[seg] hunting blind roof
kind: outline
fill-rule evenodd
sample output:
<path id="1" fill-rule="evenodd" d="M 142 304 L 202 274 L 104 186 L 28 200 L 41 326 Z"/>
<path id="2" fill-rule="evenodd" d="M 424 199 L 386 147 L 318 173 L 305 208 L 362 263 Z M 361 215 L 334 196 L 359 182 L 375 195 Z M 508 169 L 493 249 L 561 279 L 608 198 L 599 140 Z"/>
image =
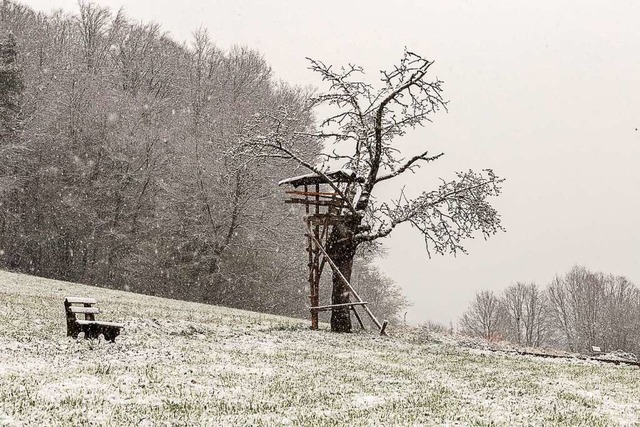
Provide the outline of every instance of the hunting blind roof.
<path id="1" fill-rule="evenodd" d="M 281 186 L 286 184 L 290 184 L 294 187 L 298 187 L 302 185 L 327 184 L 328 182 L 324 177 L 315 173 L 306 174 L 281 180 L 277 185 Z M 339 169 L 341 170 L 336 170 L 324 172 L 324 175 L 333 182 L 364 182 L 363 178 L 357 176 L 353 170 L 349 169 Z"/>

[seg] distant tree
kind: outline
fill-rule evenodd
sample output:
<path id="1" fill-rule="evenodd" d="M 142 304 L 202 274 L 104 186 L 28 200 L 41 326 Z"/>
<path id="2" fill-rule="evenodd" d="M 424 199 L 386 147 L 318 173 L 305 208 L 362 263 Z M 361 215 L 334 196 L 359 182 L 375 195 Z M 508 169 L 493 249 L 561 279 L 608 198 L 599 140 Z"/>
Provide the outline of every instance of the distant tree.
<path id="1" fill-rule="evenodd" d="M 590 351 L 591 347 L 600 344 L 599 326 L 604 314 L 604 288 L 601 275 L 592 272 L 583 267 L 576 266 L 563 276 L 556 276 L 548 288 L 549 301 L 556 325 L 562 333 L 565 343 L 570 350 L 577 351 Z"/>
<path id="2" fill-rule="evenodd" d="M 4 40 L 0 40 L 0 160 L 0 195 L 4 192 L 14 188 L 19 174 L 20 165 L 24 151 L 20 136 L 22 125 L 22 117 L 23 91 L 24 87 L 21 70 L 18 64 L 18 49 L 15 36 L 11 33 L 4 34 Z"/>
<path id="3" fill-rule="evenodd" d="M 640 290 L 625 277 L 591 271 L 584 267 L 575 266 L 563 275 L 557 275 L 546 289 L 541 289 L 534 283 L 527 284 L 519 282 L 506 288 L 503 294 L 497 297 L 490 291 L 479 292 L 461 319 L 461 327 L 464 332 L 476 336 L 487 337 L 498 335 L 514 343 L 530 346 L 548 346 L 582 352 L 591 352 L 594 345 L 605 351 L 619 350 L 640 354 Z"/>
<path id="4" fill-rule="evenodd" d="M 427 320 L 426 322 L 421 325 L 422 330 L 428 333 L 433 332 L 443 334 L 453 334 L 454 331 L 453 324 L 447 326 L 446 324 L 436 321 L 431 320 Z"/>
<path id="5" fill-rule="evenodd" d="M 463 333 L 488 340 L 502 338 L 501 333 L 503 329 L 503 308 L 499 298 L 493 291 L 479 291 L 475 296 L 470 305 L 460 319 L 460 326 Z"/>
<path id="6" fill-rule="evenodd" d="M 252 135 L 243 140 L 258 155 L 293 160 L 327 180 L 324 166 L 316 166 L 316 159 L 304 155 L 299 148 L 316 139 L 328 148 L 323 157 L 327 166 L 331 163 L 353 170 L 362 181 L 358 189 L 352 188 L 345 194 L 338 186 L 332 185 L 348 204 L 348 212 L 343 221 L 333 227 L 328 243 L 328 253 L 347 280 L 351 278 L 354 259 L 358 247 L 389 235 L 397 225 L 408 223 L 417 228 L 423 236 L 428 251 L 442 254 L 464 251 L 461 241 L 479 230 L 486 238 L 501 229 L 499 215 L 489 202 L 490 197 L 499 195 L 501 180 L 490 169 L 479 173 L 471 171 L 458 173 L 456 179 L 442 182 L 438 187 L 411 199 L 402 191 L 396 200 L 377 200 L 375 190 L 380 183 L 397 178 L 443 156 L 426 151 L 404 158 L 396 141 L 408 131 L 430 121 L 432 114 L 445 107 L 441 80 L 428 80 L 427 75 L 433 62 L 406 50 L 403 57 L 391 70 L 381 72 L 381 86 L 377 88 L 361 79 L 363 68 L 353 65 L 339 69 L 311 59 L 311 67 L 329 86 L 329 92 L 308 99 L 311 107 L 324 106 L 330 113 L 321 121 L 319 130 L 299 131 L 299 120 L 293 111 L 284 107 L 264 113 L 254 121 Z M 352 330 L 349 309 L 332 309 L 331 325 L 332 331 L 345 332 Z M 350 301 L 349 289 L 337 273 L 333 274 L 332 304 L 344 304 Z"/>
<path id="7" fill-rule="evenodd" d="M 506 288 L 502 296 L 502 301 L 504 309 L 505 320 L 504 324 L 505 332 L 505 338 L 515 343 L 530 346 L 540 346 L 546 337 L 549 319 L 547 313 L 547 305 L 545 293 L 539 289 L 537 285 L 533 283 L 527 284 L 519 282 Z"/>
<path id="8" fill-rule="evenodd" d="M 79 2 L 79 6 L 80 14 L 74 18 L 80 37 L 80 44 L 84 58 L 85 65 L 90 72 L 96 72 L 99 68 L 104 66 L 110 48 L 115 41 L 124 21 L 124 16 L 122 10 L 118 11 L 117 15 L 113 18 L 109 9 L 90 2 Z"/>
<path id="9" fill-rule="evenodd" d="M 600 272 L 593 272 L 584 267 L 575 266 L 563 276 L 556 276 L 548 288 L 548 296 L 555 326 L 562 338 L 561 344 L 574 351 L 590 351 L 593 345 L 608 351 L 618 350 L 639 351 L 640 347 L 637 343 L 640 338 L 640 292 L 627 278 L 620 276 L 606 275 Z"/>
<path id="10" fill-rule="evenodd" d="M 357 257 L 354 261 L 352 280 L 358 291 L 361 298 L 369 303 L 369 308 L 379 316 L 391 322 L 400 322 L 402 313 L 411 305 L 407 299 L 403 294 L 401 287 L 388 277 L 376 266 L 372 262 L 368 262 L 361 257 Z M 370 321 L 366 317 L 363 321 Z"/>
<path id="11" fill-rule="evenodd" d="M 604 305 L 603 309 L 604 315 L 601 322 L 602 336 L 602 342 L 601 346 L 610 351 L 621 350 L 632 352 L 636 354 L 640 353 L 640 290 L 624 276 L 605 275 L 604 280 Z"/>
<path id="12" fill-rule="evenodd" d="M 14 246 L 12 236 L 20 235 L 20 231 L 13 228 L 13 223 L 18 215 L 17 208 L 20 204 L 20 185 L 27 173 L 27 152 L 23 136 L 23 128 L 24 86 L 22 69 L 18 61 L 18 48 L 16 39 L 13 34 L 0 32 L 0 264 L 11 264 L 16 258 L 11 249 Z M 2 24 L 5 20 L 6 5 L 2 5 Z"/>

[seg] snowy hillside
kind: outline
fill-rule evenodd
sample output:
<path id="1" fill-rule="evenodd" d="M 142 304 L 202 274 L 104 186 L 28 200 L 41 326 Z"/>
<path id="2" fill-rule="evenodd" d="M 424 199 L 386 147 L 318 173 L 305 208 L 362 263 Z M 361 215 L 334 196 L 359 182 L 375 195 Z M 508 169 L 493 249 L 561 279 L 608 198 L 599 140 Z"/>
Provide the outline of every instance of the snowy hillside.
<path id="1" fill-rule="evenodd" d="M 143 426 L 166 425 L 471 425 L 633 425 L 640 422 L 640 372 L 637 367 L 606 365 L 594 362 L 533 358 L 466 348 L 427 339 L 419 333 L 397 333 L 389 340 L 368 332 L 340 336 L 326 331 L 311 332 L 304 321 L 185 302 L 169 300 L 15 274 L 0 272 L 0 425 L 135 425 Z M 62 301 L 67 295 L 96 297 L 103 312 L 99 319 L 122 322 L 126 327 L 114 343 L 67 339 Z"/>

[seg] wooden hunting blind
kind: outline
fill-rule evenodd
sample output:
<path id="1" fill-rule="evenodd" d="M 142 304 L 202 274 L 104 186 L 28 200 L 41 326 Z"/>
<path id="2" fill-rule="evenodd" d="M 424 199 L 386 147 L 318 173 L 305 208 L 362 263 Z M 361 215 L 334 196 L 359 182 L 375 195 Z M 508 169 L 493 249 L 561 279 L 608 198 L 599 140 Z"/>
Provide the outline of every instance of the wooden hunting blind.
<path id="1" fill-rule="evenodd" d="M 361 193 L 362 178 L 357 177 L 353 171 L 345 169 L 335 171 L 328 171 L 322 174 L 308 174 L 285 179 L 279 182 L 279 186 L 290 185 L 295 189 L 285 190 L 290 197 L 285 203 L 304 205 L 306 214 L 304 220 L 306 225 L 307 253 L 308 259 L 310 311 L 311 315 L 311 329 L 318 329 L 318 313 L 348 306 L 355 316 L 360 325 L 364 329 L 360 316 L 356 310 L 356 306 L 362 307 L 379 329 L 381 334 L 385 335 L 386 321 L 382 324 L 376 319 L 367 306 L 367 302 L 363 301 L 334 263 L 327 253 L 326 249 L 332 226 L 344 221 L 346 215 L 350 214 L 349 205 L 355 206 Z M 344 304 L 332 304 L 320 305 L 319 286 L 323 269 L 327 262 L 336 274 L 344 281 L 355 301 Z M 345 196 L 352 200 L 347 201 Z"/>

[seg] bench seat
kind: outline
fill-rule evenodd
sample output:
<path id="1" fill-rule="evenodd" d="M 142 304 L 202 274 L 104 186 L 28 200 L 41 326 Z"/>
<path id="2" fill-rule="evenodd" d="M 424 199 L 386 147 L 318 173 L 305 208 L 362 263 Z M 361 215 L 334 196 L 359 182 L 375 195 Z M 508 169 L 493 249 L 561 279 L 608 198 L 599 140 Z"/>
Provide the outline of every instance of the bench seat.
<path id="1" fill-rule="evenodd" d="M 112 322 L 98 321 L 80 320 L 76 320 L 76 322 L 80 325 L 88 325 L 92 324 L 105 326 L 123 328 L 125 324 Z"/>

